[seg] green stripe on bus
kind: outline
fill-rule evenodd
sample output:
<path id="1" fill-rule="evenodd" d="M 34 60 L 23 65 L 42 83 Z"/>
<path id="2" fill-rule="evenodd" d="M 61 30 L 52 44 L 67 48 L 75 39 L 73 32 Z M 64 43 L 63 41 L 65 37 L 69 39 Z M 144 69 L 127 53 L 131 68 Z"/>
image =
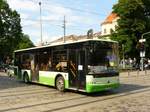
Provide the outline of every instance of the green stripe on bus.
<path id="1" fill-rule="evenodd" d="M 39 79 L 39 83 L 48 85 L 53 86 L 55 86 L 55 79 L 53 78 L 48 77 L 50 78 L 47 77 L 41 77 L 40 75 Z"/>
<path id="2" fill-rule="evenodd" d="M 102 85 L 98 84 L 87 84 L 86 87 L 86 91 L 89 93 L 93 92 L 97 92 L 106 90 L 115 88 L 119 87 L 120 84 L 118 83 L 114 83 L 112 84 L 100 84 Z"/>
<path id="3" fill-rule="evenodd" d="M 69 81 L 67 80 L 65 80 L 65 89 L 69 88 Z"/>
<path id="4" fill-rule="evenodd" d="M 39 83 L 52 86 L 55 86 L 55 79 L 54 78 L 42 77 L 40 75 L 39 79 Z M 69 86 L 68 80 L 65 80 L 65 88 L 67 89 Z"/>

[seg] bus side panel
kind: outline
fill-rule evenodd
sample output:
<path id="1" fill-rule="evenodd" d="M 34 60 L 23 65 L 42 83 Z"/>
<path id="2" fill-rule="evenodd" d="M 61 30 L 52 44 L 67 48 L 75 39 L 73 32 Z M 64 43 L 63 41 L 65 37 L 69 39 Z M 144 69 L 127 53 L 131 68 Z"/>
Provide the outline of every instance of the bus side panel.
<path id="1" fill-rule="evenodd" d="M 56 72 L 43 71 L 39 71 L 39 83 L 52 86 L 55 86 L 55 80 L 57 75 L 60 74 L 63 76 L 65 83 L 65 88 L 68 88 L 69 87 L 68 83 L 69 85 L 68 78 L 68 73 Z"/>
<path id="2" fill-rule="evenodd" d="M 120 83 L 119 85 L 119 76 L 111 77 L 107 77 L 97 78 L 93 78 L 93 76 L 87 75 L 86 78 L 86 90 L 88 93 L 93 92 L 97 92 L 106 90 L 115 88 L 119 87 Z"/>
<path id="3" fill-rule="evenodd" d="M 55 79 L 56 75 L 54 74 L 52 73 L 54 72 L 40 71 L 39 72 L 39 83 L 47 85 L 54 86 L 55 84 Z"/>

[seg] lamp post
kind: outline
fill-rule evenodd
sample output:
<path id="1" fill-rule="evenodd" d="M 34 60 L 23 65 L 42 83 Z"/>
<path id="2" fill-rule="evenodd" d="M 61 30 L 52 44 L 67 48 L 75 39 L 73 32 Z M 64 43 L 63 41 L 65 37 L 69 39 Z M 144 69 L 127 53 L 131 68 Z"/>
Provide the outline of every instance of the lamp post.
<path id="1" fill-rule="evenodd" d="M 143 59 L 145 56 L 145 50 L 146 49 L 142 48 L 144 50 L 140 51 L 141 63 L 141 69 L 143 72 L 144 68 L 144 64 Z M 144 35 L 146 35 L 150 33 L 150 31 L 145 33 L 144 32 L 141 36 L 141 39 L 138 41 L 143 45 L 140 47 L 144 47 L 143 43 L 144 44 L 145 41 L 146 43 L 146 39 L 144 39 Z"/>
<path id="2" fill-rule="evenodd" d="M 40 27 L 41 37 L 40 35 L 41 39 L 41 46 L 43 44 L 42 35 L 42 16 L 41 18 L 42 13 L 41 8 L 41 2 L 39 2 L 40 10 Z"/>
<path id="3" fill-rule="evenodd" d="M 63 42 L 65 43 L 66 30 L 66 16 L 64 16 L 64 22 L 63 26 L 64 32 Z"/>
<path id="4" fill-rule="evenodd" d="M 122 44 L 123 57 L 123 69 L 125 69 L 125 55 L 124 44 Z"/>

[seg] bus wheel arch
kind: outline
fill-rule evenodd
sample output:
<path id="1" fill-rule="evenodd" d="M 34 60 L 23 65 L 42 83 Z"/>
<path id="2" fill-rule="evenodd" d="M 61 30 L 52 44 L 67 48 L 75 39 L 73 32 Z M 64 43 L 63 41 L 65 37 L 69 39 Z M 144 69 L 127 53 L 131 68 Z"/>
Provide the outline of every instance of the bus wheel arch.
<path id="1" fill-rule="evenodd" d="M 58 74 L 55 79 L 55 85 L 56 89 L 57 89 L 62 92 L 65 91 L 65 81 L 62 75 L 60 74 Z"/>
<path id="2" fill-rule="evenodd" d="M 23 80 L 25 83 L 29 83 L 29 76 L 27 72 L 25 71 L 23 74 Z"/>

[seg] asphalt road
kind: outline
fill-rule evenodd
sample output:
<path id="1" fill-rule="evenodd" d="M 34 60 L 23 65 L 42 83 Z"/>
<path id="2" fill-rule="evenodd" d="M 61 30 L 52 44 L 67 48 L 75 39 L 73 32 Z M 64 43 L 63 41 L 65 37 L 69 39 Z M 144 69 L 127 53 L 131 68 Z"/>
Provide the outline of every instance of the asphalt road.
<path id="1" fill-rule="evenodd" d="M 150 108 L 150 71 L 147 71 L 145 75 L 145 72 L 139 72 L 121 73 L 120 79 L 121 85 L 118 89 L 96 93 L 91 94 L 81 93 L 82 92 L 69 91 L 69 90 L 63 93 L 59 92 L 54 88 L 46 86 L 44 86 L 36 84 L 24 84 L 23 82 L 19 81 L 13 77 L 9 77 L 4 73 L 0 73 L 0 112 L 55 112 L 149 112 Z"/>

